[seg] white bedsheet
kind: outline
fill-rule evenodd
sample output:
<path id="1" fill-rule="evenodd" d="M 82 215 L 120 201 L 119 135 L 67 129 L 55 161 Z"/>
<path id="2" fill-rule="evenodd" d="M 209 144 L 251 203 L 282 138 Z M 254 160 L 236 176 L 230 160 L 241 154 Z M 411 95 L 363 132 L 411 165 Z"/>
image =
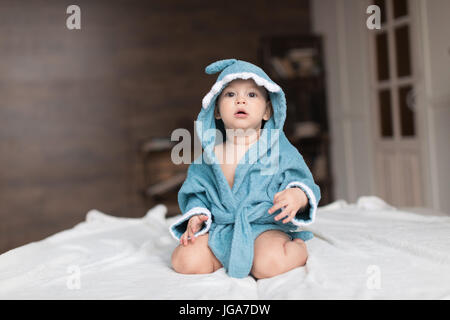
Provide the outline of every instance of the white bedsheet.
<path id="1" fill-rule="evenodd" d="M 255 299 L 450 299 L 450 216 L 425 216 L 395 209 L 376 197 L 361 197 L 353 205 L 341 200 L 318 209 L 315 223 L 306 228 L 315 234 L 315 238 L 307 242 L 310 257 L 305 266 L 270 279 L 256 281 L 250 276 L 243 279 L 234 279 L 227 276 L 223 268 L 210 275 L 183 275 L 175 273 L 170 267 L 170 256 L 177 243 L 170 235 L 167 228 L 177 217 L 165 219 L 166 206 L 160 205 L 153 208 L 141 219 L 113 217 L 96 210 L 89 211 L 85 221 L 68 230 L 56 234 L 41 241 L 31 243 L 0 255 L 0 299 Z"/>

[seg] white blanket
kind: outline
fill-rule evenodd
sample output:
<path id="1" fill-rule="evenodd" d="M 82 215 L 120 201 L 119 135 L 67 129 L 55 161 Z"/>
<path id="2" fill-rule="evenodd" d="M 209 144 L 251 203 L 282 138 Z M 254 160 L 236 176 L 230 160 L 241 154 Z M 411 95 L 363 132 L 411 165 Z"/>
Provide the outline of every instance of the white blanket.
<path id="1" fill-rule="evenodd" d="M 251 277 L 236 279 L 227 276 L 223 268 L 210 275 L 180 275 L 170 268 L 170 256 L 177 243 L 170 235 L 167 228 L 177 217 L 165 219 L 166 208 L 162 204 L 153 208 L 141 219 L 114 217 L 95 210 L 89 211 L 85 221 L 68 230 L 56 234 L 43 240 L 25 245 L 0 255 L 0 299 L 255 299 L 450 299 L 450 216 L 425 216 L 395 209 L 376 197 L 362 197 L 354 204 L 347 204 L 343 199 L 318 209 L 315 223 L 305 229 L 314 232 L 315 238 L 307 242 L 309 257 L 306 265 L 270 279 L 256 281 Z"/>

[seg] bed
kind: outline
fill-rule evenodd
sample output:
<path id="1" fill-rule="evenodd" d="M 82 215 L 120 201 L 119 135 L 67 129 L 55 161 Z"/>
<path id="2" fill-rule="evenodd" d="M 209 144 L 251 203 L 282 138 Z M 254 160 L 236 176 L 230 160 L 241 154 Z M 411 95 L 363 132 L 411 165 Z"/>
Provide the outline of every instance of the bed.
<path id="1" fill-rule="evenodd" d="M 250 300 L 309 299 L 450 299 L 450 217 L 441 213 L 407 210 L 392 207 L 379 198 L 365 195 L 352 204 L 339 200 L 318 209 L 316 222 L 304 229 L 314 232 L 315 238 L 308 242 L 309 258 L 305 266 L 272 278 L 257 281 L 251 276 L 241 279 L 229 278 L 222 268 L 211 274 L 203 275 L 184 275 L 175 273 L 170 266 L 170 256 L 177 243 L 169 234 L 168 227 L 177 217 L 165 218 L 167 208 L 163 205 L 154 206 L 141 218 L 126 218 L 112 216 L 97 210 L 88 211 L 85 220 L 72 228 L 53 235 L 43 240 L 27 244 L 0 255 L 0 299 L 197 299 L 206 300 L 227 299 L 231 300 L 242 299 Z"/>

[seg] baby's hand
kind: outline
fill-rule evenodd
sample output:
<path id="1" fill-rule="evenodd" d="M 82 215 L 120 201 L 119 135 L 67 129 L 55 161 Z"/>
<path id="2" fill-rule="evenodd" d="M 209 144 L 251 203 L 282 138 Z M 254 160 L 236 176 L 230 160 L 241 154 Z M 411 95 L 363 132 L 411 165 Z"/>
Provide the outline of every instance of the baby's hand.
<path id="1" fill-rule="evenodd" d="M 208 218 L 207 216 L 203 214 L 199 214 L 194 216 L 189 219 L 185 233 L 180 237 L 180 243 L 186 246 L 188 244 L 189 238 L 194 244 L 195 238 L 195 233 L 199 231 L 203 224 Z"/>
<path id="2" fill-rule="evenodd" d="M 281 208 L 283 208 L 281 213 L 277 215 L 274 219 L 277 221 L 283 218 L 287 218 L 282 221 L 284 223 L 290 222 L 293 219 L 300 208 L 302 208 L 308 204 L 308 199 L 305 193 L 299 188 L 295 187 L 296 188 L 289 188 L 275 194 L 274 199 L 274 206 L 269 209 L 267 213 L 271 214 Z"/>

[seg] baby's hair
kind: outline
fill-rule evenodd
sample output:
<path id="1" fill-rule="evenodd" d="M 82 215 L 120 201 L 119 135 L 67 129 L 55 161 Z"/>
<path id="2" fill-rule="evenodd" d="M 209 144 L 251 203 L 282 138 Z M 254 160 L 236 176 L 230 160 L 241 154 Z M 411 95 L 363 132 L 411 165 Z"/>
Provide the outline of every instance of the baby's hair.
<path id="1" fill-rule="evenodd" d="M 267 89 L 265 87 L 264 89 L 266 93 L 266 102 L 270 102 L 270 113 L 269 120 L 274 114 L 274 112 L 270 97 L 270 95 Z M 267 122 L 266 120 L 262 120 L 262 123 L 261 128 L 264 128 L 266 122 Z"/>
<path id="2" fill-rule="evenodd" d="M 268 91 L 265 87 L 263 87 L 266 94 L 266 101 L 270 101 L 270 95 Z"/>

